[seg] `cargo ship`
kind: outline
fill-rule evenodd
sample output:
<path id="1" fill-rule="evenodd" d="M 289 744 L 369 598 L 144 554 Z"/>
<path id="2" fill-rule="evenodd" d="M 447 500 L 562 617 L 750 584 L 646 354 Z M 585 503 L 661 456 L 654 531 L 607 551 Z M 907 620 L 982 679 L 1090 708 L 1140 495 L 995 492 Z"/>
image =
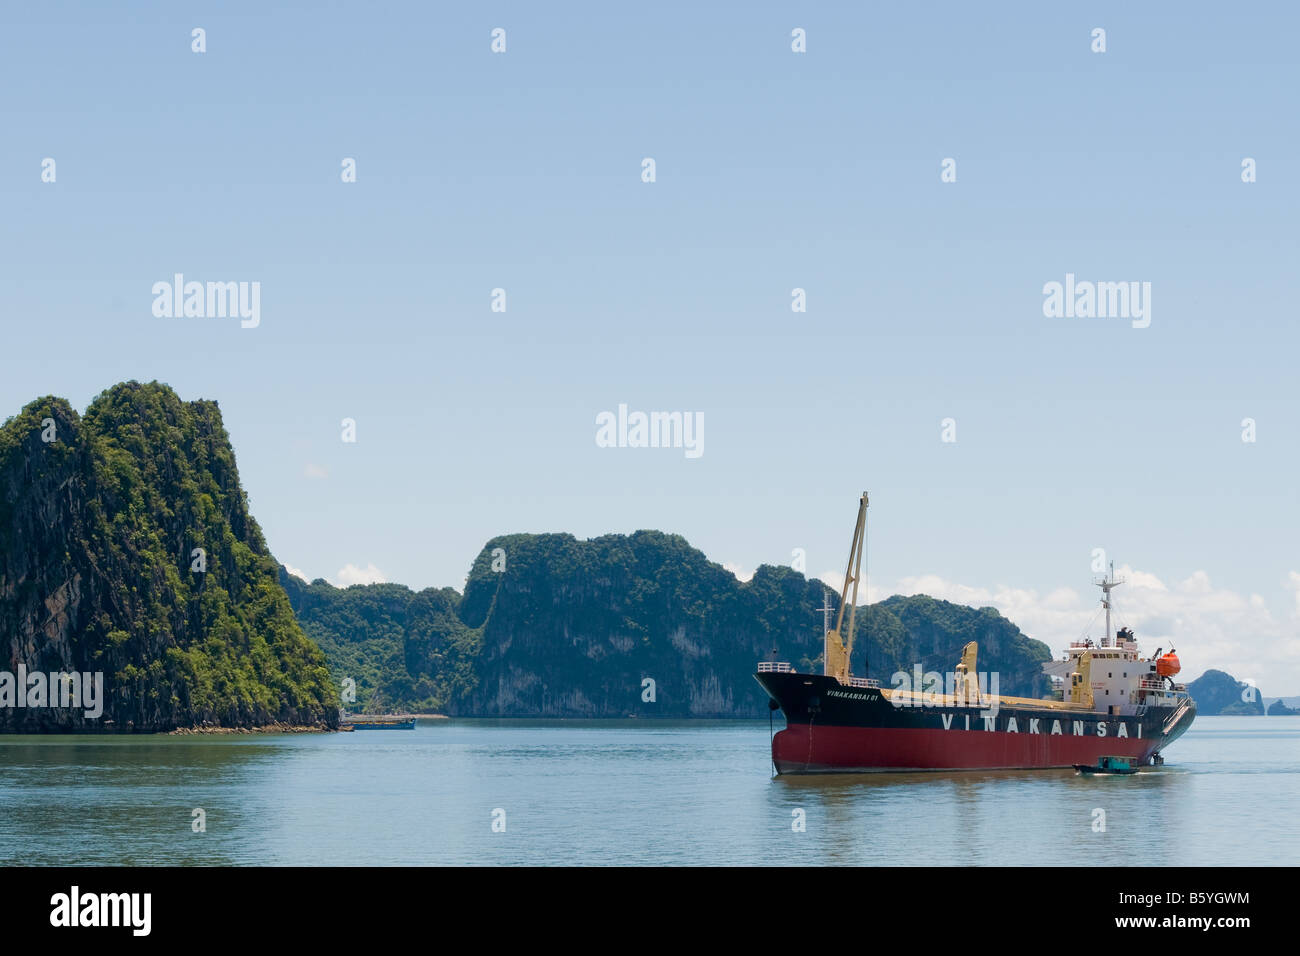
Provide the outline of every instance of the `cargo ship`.
<path id="1" fill-rule="evenodd" d="M 1101 581 L 1107 628 L 1099 641 L 1073 641 L 1062 658 L 1043 664 L 1044 672 L 1061 683 L 1053 698 L 1036 699 L 999 695 L 996 682 L 979 673 L 977 642 L 967 643 L 949 675 L 916 672 L 916 681 L 895 679 L 895 687 L 882 687 L 878 680 L 850 673 L 858 584 L 866 533 L 867 493 L 861 500 L 835 627 L 830 627 L 827 601 L 822 674 L 799 673 L 787 662 L 761 661 L 754 677 L 770 697 L 769 706 L 784 713 L 787 726 L 772 737 L 772 762 L 778 774 L 1073 768 L 1078 765 L 1097 766 L 1102 758 L 1128 757 L 1134 767 L 1163 764 L 1163 749 L 1189 729 L 1197 710 L 1184 685 L 1173 682 L 1181 667 L 1174 651 L 1142 658 L 1132 631 L 1126 627 L 1111 635 L 1111 590 L 1124 582 L 1114 578 L 1113 568 Z"/>

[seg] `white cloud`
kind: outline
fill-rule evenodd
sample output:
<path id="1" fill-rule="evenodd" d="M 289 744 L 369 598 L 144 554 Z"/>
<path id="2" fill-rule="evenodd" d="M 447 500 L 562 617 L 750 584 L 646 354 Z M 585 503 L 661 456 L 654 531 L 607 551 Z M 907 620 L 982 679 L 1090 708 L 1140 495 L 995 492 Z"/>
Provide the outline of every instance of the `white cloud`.
<path id="1" fill-rule="evenodd" d="M 723 563 L 722 567 L 733 574 L 740 582 L 748 582 L 753 578 L 754 570 L 745 571 L 738 565 L 734 563 Z"/>
<path id="2" fill-rule="evenodd" d="M 1166 586 L 1155 575 L 1126 568 L 1128 575 L 1127 581 L 1135 587 L 1140 587 L 1155 590 L 1163 591 L 1167 590 Z M 1208 586 L 1208 575 L 1205 579 Z"/>
<path id="3" fill-rule="evenodd" d="M 1280 616 L 1272 613 L 1263 597 L 1215 587 L 1206 572 L 1198 571 L 1181 581 L 1168 584 L 1155 575 L 1124 566 L 1116 572 L 1127 581 L 1113 592 L 1112 627 L 1132 626 L 1144 654 L 1176 646 L 1183 666 L 1180 679 L 1193 680 L 1212 667 L 1226 672 L 1241 680 L 1251 677 L 1268 697 L 1300 694 L 1300 573 L 1290 571 L 1286 585 L 1295 595 L 1295 606 Z M 1087 636 L 1099 640 L 1104 629 L 1104 614 L 1100 607 L 1099 595 L 1062 587 L 1041 595 L 1037 590 L 1005 586 L 983 587 L 949 581 L 934 574 L 899 579 L 892 588 L 871 587 L 867 600 L 859 593 L 859 604 L 877 601 L 892 594 L 923 594 L 961 604 L 994 607 L 1029 636 L 1045 642 L 1057 656 L 1069 642 Z M 821 578 L 836 588 L 844 581 L 841 573 L 825 572 Z"/>
<path id="4" fill-rule="evenodd" d="M 328 470 L 323 466 L 312 463 L 307 463 L 303 472 L 303 476 L 309 479 L 316 480 L 324 479 L 328 478 Z"/>
<path id="5" fill-rule="evenodd" d="M 371 563 L 364 568 L 360 568 L 350 563 L 337 572 L 336 576 L 331 582 L 337 587 L 345 587 L 356 584 L 363 584 L 385 583 L 388 579 L 384 572 Z"/>
<path id="6" fill-rule="evenodd" d="M 309 581 L 311 580 L 305 572 L 293 566 L 285 564 L 284 567 L 290 574 L 299 578 L 305 581 Z"/>

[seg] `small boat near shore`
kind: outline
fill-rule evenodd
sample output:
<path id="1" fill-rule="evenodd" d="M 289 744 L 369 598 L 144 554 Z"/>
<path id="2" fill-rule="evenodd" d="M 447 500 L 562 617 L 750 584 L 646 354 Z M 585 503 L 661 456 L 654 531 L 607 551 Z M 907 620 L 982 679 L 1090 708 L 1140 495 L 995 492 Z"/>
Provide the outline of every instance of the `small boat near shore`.
<path id="1" fill-rule="evenodd" d="M 396 729 L 413 730 L 417 724 L 415 718 L 380 717 L 381 718 L 367 719 L 358 718 L 353 720 L 353 730 L 384 729 Z"/>
<path id="2" fill-rule="evenodd" d="M 338 731 L 343 732 L 353 732 L 357 730 L 413 730 L 416 725 L 416 717 L 412 715 L 396 714 L 356 715 L 340 708 Z"/>

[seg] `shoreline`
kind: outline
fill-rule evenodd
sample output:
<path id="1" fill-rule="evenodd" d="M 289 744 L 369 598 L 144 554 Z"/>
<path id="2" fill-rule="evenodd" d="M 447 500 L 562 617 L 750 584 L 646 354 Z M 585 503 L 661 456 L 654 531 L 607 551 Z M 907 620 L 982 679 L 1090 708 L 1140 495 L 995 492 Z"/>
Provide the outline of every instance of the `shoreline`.
<path id="1" fill-rule="evenodd" d="M 269 724 L 259 726 L 247 727 L 199 726 L 178 728 L 168 731 L 160 731 L 156 733 L 169 736 L 254 734 L 307 733 L 328 733 L 337 732 L 335 728 L 321 726 L 303 725 Z"/>
<path id="2" fill-rule="evenodd" d="M 306 725 L 269 724 L 260 726 L 248 727 L 199 726 L 179 728 L 159 733 L 171 736 L 253 734 L 338 733 L 338 727 L 330 727 Z M 384 715 L 357 715 L 362 723 L 370 719 L 451 719 L 445 714 L 386 714 Z M 356 725 L 357 717 L 349 717 L 339 723 Z"/>
<path id="3" fill-rule="evenodd" d="M 384 719 L 388 720 L 399 719 L 403 720 L 416 719 L 451 719 L 447 714 L 410 714 L 401 713 L 397 714 L 356 714 L 340 719 L 340 723 L 350 723 L 360 721 Z"/>
<path id="4" fill-rule="evenodd" d="M 337 728 L 301 725 L 265 725 L 254 727 L 186 727 L 165 731 L 155 731 L 68 729 L 23 730 L 0 729 L 0 742 L 12 742 L 25 738 L 55 738 L 77 736 L 109 738 L 121 738 L 151 736 L 207 736 L 339 733 Z M 472 721 L 553 724 L 560 723 L 614 723 L 633 720 L 650 724 L 659 722 L 690 723 L 755 723 L 763 720 L 762 716 L 705 716 L 683 717 L 678 716 L 570 717 L 542 716 L 515 717 L 485 716 L 456 717 L 461 721 Z M 1261 717 L 1265 719 L 1280 719 L 1290 715 L 1231 714 L 1198 715 L 1198 720 Z M 419 719 L 453 719 L 448 715 L 422 715 L 410 715 Z"/>

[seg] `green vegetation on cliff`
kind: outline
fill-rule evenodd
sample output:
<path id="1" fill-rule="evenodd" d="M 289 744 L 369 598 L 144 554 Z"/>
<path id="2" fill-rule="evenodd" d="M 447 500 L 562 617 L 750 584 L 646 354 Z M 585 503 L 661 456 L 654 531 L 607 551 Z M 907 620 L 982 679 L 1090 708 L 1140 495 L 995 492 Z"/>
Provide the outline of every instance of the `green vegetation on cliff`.
<path id="1" fill-rule="evenodd" d="M 1246 683 L 1238 681 L 1230 675 L 1220 670 L 1210 669 L 1197 679 L 1187 684 L 1188 691 L 1197 704 L 1198 713 L 1203 716 L 1222 715 L 1263 715 L 1265 711 L 1258 689 Z"/>
<path id="2" fill-rule="evenodd" d="M 323 649 L 337 683 L 346 690 L 346 679 L 355 683 L 355 701 L 344 704 L 353 712 L 374 713 L 402 711 L 416 713 L 444 712 L 471 690 L 477 679 L 472 666 L 480 636 L 461 624 L 454 613 L 461 597 L 452 589 L 428 589 L 417 593 L 399 584 L 378 584 L 337 589 L 320 578 L 308 584 L 280 568 L 280 580 L 307 635 Z"/>
<path id="3" fill-rule="evenodd" d="M 32 402 L 0 428 L 0 670 L 103 672 L 105 706 L 100 719 L 86 718 L 80 709 L 0 707 L 0 730 L 162 730 L 193 726 L 251 727 L 270 723 L 332 725 L 337 719 L 337 695 L 320 650 L 306 638 L 277 579 L 277 567 L 248 509 L 217 403 L 208 401 L 183 402 L 165 384 L 128 382 L 99 394 L 81 418 L 63 399 L 49 397 Z"/>
<path id="4" fill-rule="evenodd" d="M 678 536 L 652 531 L 579 540 L 569 534 L 513 534 L 489 540 L 472 565 L 463 597 L 450 589 L 417 592 L 391 584 L 334 588 L 320 580 L 309 585 L 281 571 L 281 578 L 306 631 L 325 649 L 335 681 L 355 680 L 358 710 L 430 710 L 465 716 L 761 716 L 767 701 L 752 677 L 757 660 L 791 660 L 806 670 L 820 665 L 823 585 L 785 567 L 761 566 L 749 582 L 741 582 Z M 980 641 L 979 670 L 1000 672 L 1000 693 L 1039 696 L 1050 687 L 1039 666 L 1051 653 L 996 612 L 917 596 L 896 597 L 859 611 L 855 672 L 861 674 L 869 657 L 871 673 L 886 682 L 895 671 L 952 671 L 967 640 Z"/>

